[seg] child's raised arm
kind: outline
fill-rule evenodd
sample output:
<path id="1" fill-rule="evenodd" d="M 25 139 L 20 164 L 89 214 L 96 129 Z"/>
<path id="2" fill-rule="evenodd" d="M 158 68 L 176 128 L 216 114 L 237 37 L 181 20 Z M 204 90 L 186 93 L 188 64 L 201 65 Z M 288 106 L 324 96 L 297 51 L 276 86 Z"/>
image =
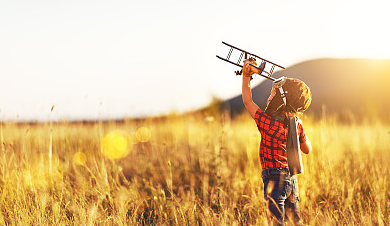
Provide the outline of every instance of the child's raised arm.
<path id="1" fill-rule="evenodd" d="M 242 96 L 243 102 L 247 110 L 253 119 L 255 117 L 256 111 L 260 108 L 253 102 L 252 97 L 252 96 L 250 84 L 250 78 L 253 73 L 251 71 L 250 61 L 246 61 L 243 66 L 243 70 L 242 71 L 243 75 L 242 86 Z"/>

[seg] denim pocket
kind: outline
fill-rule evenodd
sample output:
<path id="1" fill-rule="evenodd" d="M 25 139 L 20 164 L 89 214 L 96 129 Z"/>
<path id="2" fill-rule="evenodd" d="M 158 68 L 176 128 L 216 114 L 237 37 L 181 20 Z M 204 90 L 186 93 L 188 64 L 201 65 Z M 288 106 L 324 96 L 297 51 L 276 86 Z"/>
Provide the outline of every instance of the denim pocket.
<path id="1" fill-rule="evenodd" d="M 266 176 L 268 177 L 263 177 L 264 189 L 264 197 L 267 201 L 270 197 L 271 198 L 277 202 L 285 200 L 290 193 L 291 193 L 291 181 L 288 179 L 282 178 L 275 176 Z"/>
<path id="2" fill-rule="evenodd" d="M 291 191 L 291 184 L 290 180 L 284 179 L 282 180 L 280 180 L 279 185 L 279 189 L 278 194 L 280 199 L 286 199 L 288 195 Z"/>
<path id="3" fill-rule="evenodd" d="M 299 192 L 298 183 L 296 176 L 295 176 L 291 178 L 292 187 L 290 188 L 292 189 L 291 194 L 289 198 L 291 197 L 292 200 L 290 201 L 294 203 L 300 200 L 299 196 Z"/>

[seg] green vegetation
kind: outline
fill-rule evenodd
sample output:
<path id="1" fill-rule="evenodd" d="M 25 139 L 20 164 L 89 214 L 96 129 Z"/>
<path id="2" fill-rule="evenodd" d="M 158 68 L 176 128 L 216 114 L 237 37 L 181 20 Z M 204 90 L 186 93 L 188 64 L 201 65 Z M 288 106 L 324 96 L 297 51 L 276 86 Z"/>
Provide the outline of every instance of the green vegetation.
<path id="1" fill-rule="evenodd" d="M 263 189 L 258 151 L 260 136 L 254 123 L 246 113 L 231 120 L 227 114 L 212 117 L 204 114 L 183 116 L 171 116 L 163 118 L 87 124 L 62 122 L 52 124 L 52 160 L 49 159 L 50 141 L 50 124 L 39 124 L 35 125 L 4 123 L 1 128 L 2 136 L 0 163 L 0 224 L 13 225 L 131 225 L 139 224 L 174 225 L 266 225 L 266 210 L 263 200 Z M 341 124 L 330 118 L 319 120 L 305 118 L 304 123 L 305 129 L 313 144 L 313 153 L 303 156 L 305 174 L 298 177 L 300 189 L 302 216 L 304 223 L 311 225 L 390 225 L 390 164 L 390 126 L 379 122 L 358 124 Z M 124 159 L 110 159 L 102 155 L 100 144 L 105 134 L 118 130 L 128 135 L 128 148 L 132 150 Z M 141 127 L 150 129 L 151 140 L 140 139 L 142 135 L 135 132 Z"/>

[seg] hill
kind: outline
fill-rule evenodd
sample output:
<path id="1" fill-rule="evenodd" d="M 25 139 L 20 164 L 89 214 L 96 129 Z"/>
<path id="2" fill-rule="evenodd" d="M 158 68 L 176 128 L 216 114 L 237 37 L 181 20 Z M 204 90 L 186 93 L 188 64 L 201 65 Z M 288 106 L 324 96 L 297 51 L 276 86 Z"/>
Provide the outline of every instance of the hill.
<path id="1" fill-rule="evenodd" d="M 352 114 L 357 116 L 366 115 L 389 118 L 390 107 L 389 103 L 390 91 L 390 60 L 349 59 L 318 59 L 300 63 L 289 67 L 282 71 L 276 71 L 273 76 L 277 78 L 283 76 L 297 78 L 303 81 L 311 88 L 313 100 L 311 105 L 308 110 L 308 113 L 319 115 L 325 112 L 329 113 L 344 114 Z M 272 85 L 272 81 L 265 81 L 252 88 L 254 102 L 258 104 L 260 108 L 264 109 Z M 241 95 L 239 95 L 223 102 L 222 108 L 229 108 L 234 115 L 244 109 L 242 102 Z"/>

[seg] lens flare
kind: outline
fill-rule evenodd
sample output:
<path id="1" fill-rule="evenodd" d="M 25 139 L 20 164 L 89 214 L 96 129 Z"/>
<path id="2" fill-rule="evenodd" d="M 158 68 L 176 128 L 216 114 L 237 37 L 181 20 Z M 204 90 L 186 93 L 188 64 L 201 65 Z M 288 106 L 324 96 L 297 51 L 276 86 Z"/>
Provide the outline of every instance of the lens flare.
<path id="1" fill-rule="evenodd" d="M 151 131 L 146 127 L 141 127 L 137 130 L 136 135 L 136 137 L 139 142 L 148 142 L 151 138 Z"/>
<path id="2" fill-rule="evenodd" d="M 85 165 L 87 157 L 86 156 L 83 152 L 79 151 L 80 152 L 76 152 L 73 157 L 73 160 L 76 165 Z"/>
<path id="3" fill-rule="evenodd" d="M 132 139 L 129 139 L 129 135 L 126 132 L 122 131 L 114 131 L 109 133 L 102 139 L 101 146 L 102 154 L 107 157 L 111 159 L 119 159 L 127 156 L 130 152 L 133 144 Z"/>

